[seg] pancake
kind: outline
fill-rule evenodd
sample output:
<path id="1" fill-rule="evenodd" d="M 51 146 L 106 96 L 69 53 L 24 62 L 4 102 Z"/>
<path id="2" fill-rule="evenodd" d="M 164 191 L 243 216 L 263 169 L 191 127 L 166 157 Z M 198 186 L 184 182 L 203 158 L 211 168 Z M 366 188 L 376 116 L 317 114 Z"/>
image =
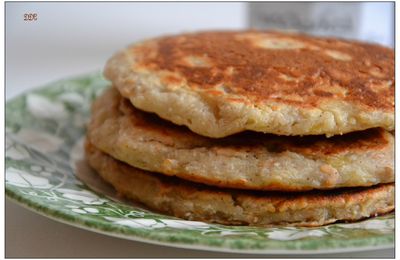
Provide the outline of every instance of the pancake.
<path id="1" fill-rule="evenodd" d="M 114 55 L 106 65 L 104 73 L 120 91 L 123 96 L 129 99 L 136 108 L 155 113 L 167 120 L 179 125 L 185 125 L 197 134 L 217 138 L 248 130 L 281 135 L 325 135 L 329 136 L 378 127 L 382 127 L 389 131 L 394 129 L 394 51 L 381 46 L 352 41 L 348 41 L 330 38 L 321 38 L 291 33 L 255 31 L 214 31 L 161 37 L 132 45 Z"/>
<path id="2" fill-rule="evenodd" d="M 177 126 L 154 115 L 140 111 L 131 105 L 129 101 L 121 97 L 117 90 L 109 88 L 93 103 L 91 121 L 88 127 L 88 137 L 95 147 L 117 159 L 141 169 L 181 178 L 214 186 L 258 190 L 302 191 L 316 189 L 329 189 L 341 187 L 367 186 L 394 181 L 394 136 L 381 128 L 372 129 L 329 138 L 322 136 L 312 136 L 296 137 L 278 136 L 253 132 L 246 132 L 219 139 L 208 138 L 195 134 L 185 127 Z"/>
<path id="3" fill-rule="evenodd" d="M 189 182 L 173 177 L 168 177 L 144 171 L 113 159 L 87 142 L 86 147 L 86 155 L 89 163 L 103 179 L 110 183 L 121 195 L 141 203 L 154 210 L 181 218 L 202 221 L 233 225 L 273 226 L 277 225 L 294 226 L 318 226 L 339 221 L 352 221 L 389 212 L 394 209 L 394 184 L 384 184 L 367 188 L 354 188 L 331 191 L 298 193 L 297 194 L 273 192 L 254 192 L 224 189 L 217 189 Z"/>

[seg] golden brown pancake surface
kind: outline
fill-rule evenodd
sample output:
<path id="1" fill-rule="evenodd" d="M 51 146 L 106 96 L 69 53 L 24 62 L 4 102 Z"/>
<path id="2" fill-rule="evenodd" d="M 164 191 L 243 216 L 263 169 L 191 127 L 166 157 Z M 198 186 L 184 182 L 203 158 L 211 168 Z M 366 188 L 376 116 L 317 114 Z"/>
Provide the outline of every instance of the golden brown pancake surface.
<path id="1" fill-rule="evenodd" d="M 393 111 L 394 79 L 394 54 L 392 50 L 376 45 L 325 38 L 312 38 L 307 36 L 292 34 L 288 35 L 276 32 L 249 32 L 245 33 L 225 32 L 213 32 L 182 35 L 178 37 L 164 37 L 157 40 L 155 45 L 133 48 L 132 51 L 137 58 L 135 66 L 139 69 L 146 69 L 171 71 L 178 74 L 192 87 L 206 90 L 210 89 L 212 95 L 223 94 L 214 90 L 216 86 L 223 85 L 226 92 L 250 97 L 254 103 L 265 102 L 272 100 L 303 106 L 315 107 L 325 98 L 335 98 L 358 103 L 374 109 Z M 167 76 L 165 80 L 166 84 L 180 79 Z"/>
<path id="2" fill-rule="evenodd" d="M 377 45 L 327 38 L 320 38 L 297 34 L 277 32 L 245 31 L 222 31 L 220 32 L 207 32 L 161 37 L 131 46 L 113 57 L 106 66 L 105 74 L 136 107 L 147 111 L 154 112 L 166 119 L 180 125 L 185 125 L 198 134 L 214 137 L 221 137 L 246 130 L 285 135 L 335 135 L 375 127 L 382 127 L 392 131 L 394 124 L 394 54 L 393 50 Z"/>

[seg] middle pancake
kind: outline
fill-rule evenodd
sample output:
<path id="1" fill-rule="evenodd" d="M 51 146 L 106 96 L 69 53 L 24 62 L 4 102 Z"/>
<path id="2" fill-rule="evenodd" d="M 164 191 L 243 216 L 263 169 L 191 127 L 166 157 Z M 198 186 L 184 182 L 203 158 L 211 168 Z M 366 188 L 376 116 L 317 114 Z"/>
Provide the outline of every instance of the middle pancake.
<path id="1" fill-rule="evenodd" d="M 329 138 L 317 136 L 289 137 L 247 132 L 219 139 L 206 138 L 193 133 L 188 129 L 163 120 L 152 114 L 143 112 L 133 107 L 129 101 L 121 97 L 117 90 L 110 88 L 95 101 L 92 108 L 92 118 L 88 128 L 88 137 L 94 146 L 108 154 L 135 167 L 210 185 L 231 188 L 260 190 L 301 191 L 316 189 L 329 189 L 341 187 L 367 186 L 394 181 L 393 161 L 394 151 L 394 136 L 383 129 L 372 129 Z"/>

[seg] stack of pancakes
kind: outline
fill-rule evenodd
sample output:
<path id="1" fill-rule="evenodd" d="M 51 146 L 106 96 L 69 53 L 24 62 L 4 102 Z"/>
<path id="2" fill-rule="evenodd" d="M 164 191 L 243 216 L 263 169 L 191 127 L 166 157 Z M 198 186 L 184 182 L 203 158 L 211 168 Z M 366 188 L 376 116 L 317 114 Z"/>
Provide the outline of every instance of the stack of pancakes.
<path id="1" fill-rule="evenodd" d="M 252 31 L 226 32 L 206 32 L 156 38 L 130 46 L 113 56 L 106 65 L 105 76 L 114 84 L 94 102 L 86 141 L 86 155 L 89 163 L 103 179 L 112 184 L 121 195 L 142 203 L 151 209 L 186 219 L 237 225 L 270 226 L 274 225 L 317 226 L 339 221 L 352 221 L 389 212 L 394 209 L 394 122 L 394 51 L 377 45 L 289 33 Z"/>

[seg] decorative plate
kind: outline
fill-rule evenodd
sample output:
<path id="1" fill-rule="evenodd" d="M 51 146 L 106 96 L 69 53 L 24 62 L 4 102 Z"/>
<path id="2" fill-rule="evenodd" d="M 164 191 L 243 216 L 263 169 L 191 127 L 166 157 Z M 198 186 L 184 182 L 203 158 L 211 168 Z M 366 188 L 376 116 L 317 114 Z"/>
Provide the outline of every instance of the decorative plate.
<path id="1" fill-rule="evenodd" d="M 43 215 L 62 222 L 101 233 L 133 240 L 178 247 L 230 252 L 273 254 L 301 254 L 355 251 L 389 248 L 394 247 L 394 213 L 359 222 L 334 224 L 316 228 L 262 228 L 239 226 L 228 226 L 183 220 L 153 212 L 136 205 L 117 200 L 108 193 L 98 192 L 102 189 L 85 181 L 86 185 L 77 178 L 77 162 L 83 158 L 80 144 L 85 133 L 85 125 L 89 117 L 90 105 L 93 99 L 110 84 L 98 73 L 66 80 L 53 83 L 15 98 L 6 103 L 6 141 L 5 176 L 6 196 Z"/>

